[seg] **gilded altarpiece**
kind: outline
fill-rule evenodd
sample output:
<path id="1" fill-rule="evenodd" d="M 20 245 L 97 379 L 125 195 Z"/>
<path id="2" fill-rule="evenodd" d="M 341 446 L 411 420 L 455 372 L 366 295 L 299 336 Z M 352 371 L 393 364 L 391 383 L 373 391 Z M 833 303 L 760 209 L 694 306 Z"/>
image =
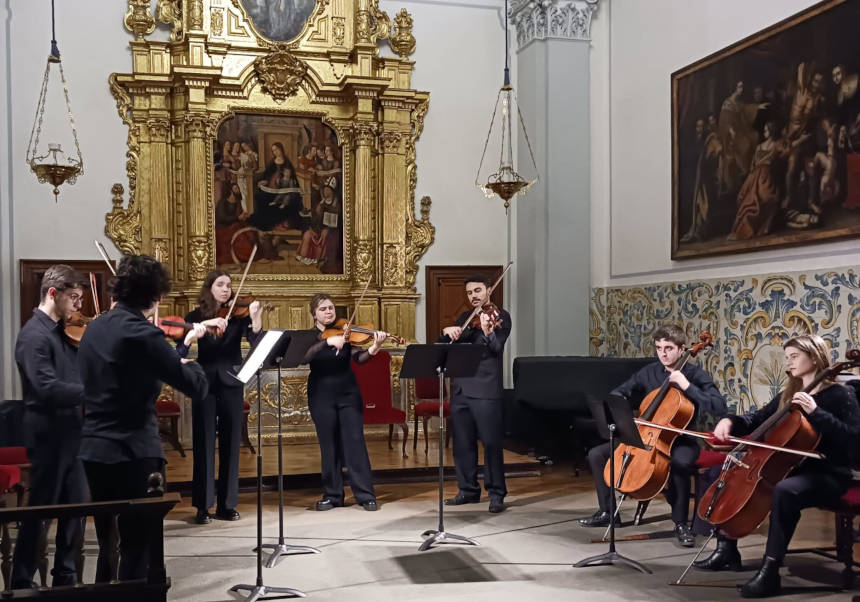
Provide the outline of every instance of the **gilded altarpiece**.
<path id="1" fill-rule="evenodd" d="M 340 249 L 336 269 L 277 269 L 295 258 L 309 223 L 278 224 L 293 231 L 275 238 L 274 262 L 253 262 L 243 291 L 276 307 L 263 318 L 265 328 L 297 329 L 310 327 L 309 297 L 325 290 L 352 312 L 367 281 L 370 286 L 356 313 L 356 322 L 377 324 L 379 328 L 414 341 L 416 294 L 414 285 L 419 261 L 434 239 L 434 228 L 429 220 L 430 198 L 423 198 L 416 216 L 416 148 L 430 96 L 410 86 L 414 63 L 407 58 L 415 49 L 411 17 L 404 9 L 392 20 L 378 6 L 378 0 L 318 0 L 301 9 L 310 15 L 296 26 L 296 15 L 277 23 L 272 13 L 259 17 L 271 0 L 159 0 L 153 13 L 149 0 L 129 0 L 124 25 L 131 33 L 132 73 L 113 73 L 108 80 L 120 117 L 129 128 L 127 157 L 128 193 L 120 183 L 112 186 L 112 209 L 106 216 L 106 233 L 122 252 L 156 254 L 168 265 L 175 287 L 160 309 L 171 314 L 184 314 L 194 306 L 204 275 L 218 263 L 216 207 L 217 166 L 225 167 L 224 136 L 238 120 L 252 120 L 287 140 L 292 132 L 310 132 L 307 145 L 296 147 L 296 156 L 318 141 L 323 148 L 320 160 L 338 159 L 337 222 Z M 284 410 L 281 417 L 297 441 L 312 436 L 313 429 L 307 407 L 304 371 L 290 371 L 284 378 Z M 251 198 L 261 182 L 266 159 L 279 153 L 270 139 L 254 134 L 259 143 L 237 153 L 226 167 L 242 174 Z M 263 387 L 263 425 L 270 435 L 277 424 L 275 382 L 270 374 Z M 328 193 L 321 184 L 312 197 L 309 182 L 276 190 L 292 190 L 304 215 Z M 148 39 L 158 26 L 170 31 L 167 41 Z M 256 396 L 249 389 L 245 398 L 252 402 L 251 425 L 257 420 Z M 243 268 L 239 257 L 229 267 L 237 284 Z M 398 372 L 403 356 L 393 349 L 392 375 Z M 394 379 L 394 404 L 402 403 L 399 380 Z M 381 56 L 381 44 L 387 44 L 396 56 Z M 323 141 L 313 139 L 315 132 L 330 132 Z M 318 129 L 300 127 L 312 121 L 320 122 Z"/>

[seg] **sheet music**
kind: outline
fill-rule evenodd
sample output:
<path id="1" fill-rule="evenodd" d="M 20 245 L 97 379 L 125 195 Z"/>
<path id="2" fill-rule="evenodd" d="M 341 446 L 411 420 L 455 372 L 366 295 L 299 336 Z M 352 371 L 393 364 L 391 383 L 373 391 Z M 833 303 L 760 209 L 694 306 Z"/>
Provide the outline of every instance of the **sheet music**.
<path id="1" fill-rule="evenodd" d="M 285 331 L 281 330 L 268 330 L 252 351 L 251 355 L 246 359 L 244 364 L 236 377 L 240 381 L 245 385 L 252 378 L 257 371 L 264 363 L 277 343 L 278 343 Z"/>

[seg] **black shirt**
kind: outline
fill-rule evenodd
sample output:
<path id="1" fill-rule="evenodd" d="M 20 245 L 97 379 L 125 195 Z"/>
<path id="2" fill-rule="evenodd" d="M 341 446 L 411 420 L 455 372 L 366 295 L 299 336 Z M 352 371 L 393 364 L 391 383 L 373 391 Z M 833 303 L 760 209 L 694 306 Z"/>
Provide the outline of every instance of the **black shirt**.
<path id="1" fill-rule="evenodd" d="M 696 407 L 693 422 L 703 412 L 715 418 L 721 418 L 727 414 L 727 404 L 714 383 L 710 375 L 696 365 L 688 363 L 681 369 L 681 373 L 689 380 L 689 387 L 683 393 Z M 619 395 L 629 399 L 635 395 L 645 396 L 652 391 L 660 388 L 669 375 L 669 371 L 661 362 L 657 361 L 642 368 L 626 381 L 611 391 L 612 395 Z"/>
<path id="2" fill-rule="evenodd" d="M 309 364 L 310 370 L 308 378 L 308 398 L 310 403 L 325 396 L 357 396 L 360 404 L 360 392 L 356 378 L 351 369 L 351 361 L 361 364 L 370 360 L 371 356 L 368 351 L 352 347 L 351 343 L 345 343 L 340 351 L 329 345 L 326 340 L 322 339 L 309 349 L 305 356 L 305 363 Z M 314 329 L 320 337 L 319 329 Z"/>
<path id="3" fill-rule="evenodd" d="M 141 312 L 120 304 L 89 324 L 82 339 L 78 354 L 78 363 L 86 398 L 86 405 L 80 456 L 83 460 L 106 463 L 116 463 L 142 458 L 163 458 L 159 433 L 155 403 L 164 382 L 190 396 L 205 396 L 208 385 L 202 368 L 194 362 L 184 364 L 161 330 L 146 320 Z"/>
<path id="4" fill-rule="evenodd" d="M 81 406 L 84 389 L 81 383 L 76 362 L 77 349 L 71 344 L 65 335 L 62 321 L 56 322 L 41 309 L 36 308 L 33 315 L 21 329 L 16 342 L 15 357 L 22 383 L 24 403 L 28 409 L 40 411 L 68 411 Z"/>
<path id="5" fill-rule="evenodd" d="M 857 439 L 860 434 L 860 409 L 853 391 L 849 388 L 836 383 L 812 395 L 818 407 L 805 417 L 821 436 L 817 450 L 825 456 L 824 460 L 806 459 L 802 465 L 805 470 L 831 472 L 846 477 L 850 475 L 850 468 L 856 457 Z M 779 409 L 781 393 L 763 407 L 740 416 L 730 416 L 733 436 L 742 437 L 752 432 Z"/>

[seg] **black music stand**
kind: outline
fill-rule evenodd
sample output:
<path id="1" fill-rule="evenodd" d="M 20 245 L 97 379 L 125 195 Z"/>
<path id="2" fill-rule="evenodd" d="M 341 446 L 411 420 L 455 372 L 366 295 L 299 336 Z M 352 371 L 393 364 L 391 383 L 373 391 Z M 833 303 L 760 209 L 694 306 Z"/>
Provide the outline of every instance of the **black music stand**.
<path id="1" fill-rule="evenodd" d="M 278 564 L 283 556 L 287 555 L 308 554 L 312 553 L 319 554 L 321 550 L 308 546 L 286 544 L 284 540 L 283 495 L 283 463 L 282 424 L 282 391 L 281 368 L 293 368 L 305 363 L 305 357 L 308 351 L 318 340 L 318 331 L 287 331 L 285 338 L 290 341 L 286 349 L 279 347 L 269 357 L 264 367 L 277 367 L 277 394 L 278 432 L 277 442 L 278 452 L 278 503 L 279 529 L 278 544 L 262 544 L 263 549 L 271 549 L 272 551 L 265 565 L 268 568 L 272 568 Z"/>
<path id="2" fill-rule="evenodd" d="M 444 381 L 445 377 L 467 378 L 475 375 L 483 352 L 483 347 L 469 344 L 450 345 L 446 344 L 414 344 L 407 347 L 399 378 L 426 378 L 439 376 L 439 440 L 438 477 L 439 491 L 438 530 L 426 530 L 421 536 L 426 538 L 418 550 L 425 551 L 438 543 L 460 543 L 478 546 L 478 542 L 466 537 L 446 532 L 444 528 L 444 455 L 444 420 L 443 407 Z"/>
<path id="3" fill-rule="evenodd" d="M 256 585 L 238 584 L 229 589 L 234 592 L 245 591 L 249 592 L 246 602 L 255 602 L 269 594 L 277 594 L 280 598 L 293 597 L 306 597 L 303 592 L 290 588 L 266 586 L 262 580 L 262 457 L 263 453 L 261 427 L 262 418 L 261 411 L 261 377 L 262 371 L 268 362 L 275 358 L 283 357 L 289 344 L 290 338 L 285 331 L 277 330 L 269 330 L 252 350 L 236 377 L 244 385 L 256 374 L 258 412 L 257 429 L 257 545 L 256 549 L 257 567 Z"/>
<path id="4" fill-rule="evenodd" d="M 608 552 L 583 559 L 572 566 L 579 568 L 591 566 L 599 566 L 620 563 L 649 574 L 652 572 L 642 564 L 616 552 L 615 545 L 615 506 L 616 502 L 615 477 L 615 460 L 614 462 L 616 432 L 621 443 L 644 449 L 647 447 L 642 441 L 633 419 L 633 413 L 628 401 L 624 398 L 616 395 L 610 395 L 606 402 L 593 398 L 588 399 L 589 408 L 596 422 L 600 435 L 609 439 L 610 447 L 610 514 L 609 545 Z M 613 421 L 609 423 L 604 406 L 608 405 Z"/>

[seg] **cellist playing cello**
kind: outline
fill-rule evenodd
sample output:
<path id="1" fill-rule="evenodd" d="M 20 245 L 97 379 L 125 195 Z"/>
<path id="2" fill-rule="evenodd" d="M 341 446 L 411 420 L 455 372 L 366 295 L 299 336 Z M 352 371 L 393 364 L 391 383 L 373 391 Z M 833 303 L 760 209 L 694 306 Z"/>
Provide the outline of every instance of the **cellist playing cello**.
<path id="1" fill-rule="evenodd" d="M 659 362 L 647 365 L 613 390 L 611 394 L 629 398 L 635 395 L 644 395 L 660 387 L 666 379 L 692 402 L 696 409 L 693 421 L 704 412 L 718 418 L 727 414 L 726 403 L 709 374 L 693 364 L 687 364 L 680 370 L 673 369 L 686 349 L 687 340 L 684 331 L 676 325 L 663 325 L 652 334 Z M 690 476 L 695 474 L 699 448 L 695 440 L 682 435 L 675 440 L 671 450 L 671 464 L 669 482 L 666 498 L 672 508 L 672 518 L 675 525 L 674 532 L 681 546 L 692 547 L 696 541 L 689 525 Z M 579 524 L 589 527 L 607 526 L 609 522 L 609 500 L 610 490 L 604 479 L 604 468 L 611 453 L 609 442 L 593 447 L 588 453 L 587 458 L 598 495 L 599 509 L 593 516 L 581 519 Z M 703 527 L 701 535 L 711 531 L 709 527 Z"/>
<path id="2" fill-rule="evenodd" d="M 860 432 L 860 409 L 852 390 L 829 379 L 824 379 L 808 393 L 803 391 L 811 385 L 818 375 L 830 366 L 829 351 L 824 340 L 816 335 L 803 335 L 792 338 L 784 344 L 788 381 L 784 390 L 763 407 L 740 416 L 734 415 L 722 419 L 714 429 L 714 437 L 721 441 L 731 436 L 746 436 L 787 404 L 793 404 L 802 410 L 808 422 L 821 437 L 816 449 L 826 457 L 820 460 L 807 458 L 773 489 L 768 537 L 763 562 L 757 574 L 740 588 L 741 597 L 752 598 L 767 597 L 781 592 L 779 570 L 803 508 L 836 505 L 849 486 L 851 475 L 850 469 Z M 694 565 L 701 569 L 717 570 L 740 567 L 740 557 L 735 541 L 718 532 L 717 550 L 708 558 Z"/>

